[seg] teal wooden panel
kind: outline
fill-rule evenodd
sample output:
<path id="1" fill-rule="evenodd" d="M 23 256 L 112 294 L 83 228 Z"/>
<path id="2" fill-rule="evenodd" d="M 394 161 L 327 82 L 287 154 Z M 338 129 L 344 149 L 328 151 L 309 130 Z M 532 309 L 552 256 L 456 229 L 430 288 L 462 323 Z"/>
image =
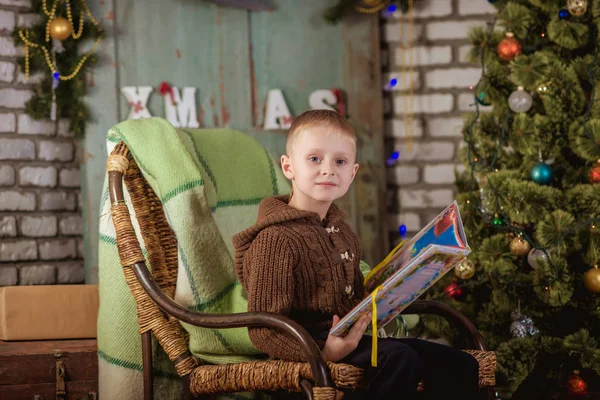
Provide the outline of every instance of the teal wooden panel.
<path id="1" fill-rule="evenodd" d="M 271 89 L 281 89 L 292 114 L 297 115 L 309 109 L 308 99 L 311 92 L 318 89 L 329 89 L 343 86 L 343 39 L 341 25 L 334 26 L 326 23 L 322 17 L 323 11 L 338 1 L 328 0 L 305 2 L 299 2 L 292 0 L 280 0 L 277 5 L 277 11 L 268 13 L 251 13 L 250 18 L 250 26 L 252 49 L 252 61 L 254 66 L 255 80 L 254 100 L 256 105 L 254 112 L 258 127 L 262 126 L 267 92 Z"/>

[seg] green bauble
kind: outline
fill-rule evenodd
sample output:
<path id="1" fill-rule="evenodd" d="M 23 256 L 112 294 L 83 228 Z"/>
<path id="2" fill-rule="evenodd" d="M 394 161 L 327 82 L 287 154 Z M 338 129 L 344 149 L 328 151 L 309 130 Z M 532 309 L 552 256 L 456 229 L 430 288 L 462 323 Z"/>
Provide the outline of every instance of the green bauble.
<path id="1" fill-rule="evenodd" d="M 548 184 L 552 181 L 553 173 L 551 167 L 547 164 L 543 162 L 539 162 L 539 163 L 535 165 L 532 169 L 530 173 L 530 178 L 535 182 L 541 184 Z"/>

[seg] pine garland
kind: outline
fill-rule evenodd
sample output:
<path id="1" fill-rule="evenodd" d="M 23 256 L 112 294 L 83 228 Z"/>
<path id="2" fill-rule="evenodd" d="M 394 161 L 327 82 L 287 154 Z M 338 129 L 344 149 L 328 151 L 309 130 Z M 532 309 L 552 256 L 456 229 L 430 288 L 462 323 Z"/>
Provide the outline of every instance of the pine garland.
<path id="1" fill-rule="evenodd" d="M 405 14 L 408 10 L 409 6 L 409 0 L 399 0 L 397 1 L 383 0 L 378 4 L 374 6 L 370 6 L 361 0 L 338 0 L 338 2 L 324 11 L 323 16 L 326 21 L 332 24 L 338 23 L 343 17 L 348 15 L 351 13 L 362 12 L 358 10 L 365 12 L 372 12 L 369 10 L 379 10 L 381 6 L 387 6 L 390 4 L 395 4 L 398 10 Z"/>
<path id="2" fill-rule="evenodd" d="M 69 120 L 68 130 L 76 137 L 83 137 L 86 123 L 91 120 L 91 113 L 84 100 L 87 90 L 86 69 L 98 62 L 96 54 L 91 54 L 87 59 L 77 75 L 73 79 L 65 81 L 61 80 L 55 91 L 57 110 L 56 116 L 57 122 L 62 118 Z M 29 66 L 30 76 L 40 72 L 44 77 L 36 88 L 32 97 L 26 104 L 25 112 L 35 120 L 50 119 L 52 100 L 52 90 L 53 78 L 42 50 L 29 47 Z M 87 43 L 89 47 L 92 41 L 99 36 L 103 37 L 102 30 L 93 24 L 86 17 L 83 27 L 83 32 L 80 38 L 76 40 L 70 37 L 61 42 L 65 50 L 60 53 L 56 53 L 56 63 L 59 71 L 69 73 L 74 70 L 80 61 L 83 54 L 80 50 L 81 43 Z M 39 23 L 27 29 L 29 33 L 29 40 L 51 50 L 51 42 L 45 42 L 45 35 L 46 27 L 49 17 L 44 13 L 42 0 L 31 0 L 32 12 L 40 15 L 41 19 Z M 75 28 L 79 26 L 79 17 L 83 7 L 81 2 L 77 0 L 71 0 L 70 4 Z M 67 17 L 64 1 L 57 8 L 57 16 Z M 16 44 L 22 46 L 23 42 L 19 36 L 19 31 L 17 30 L 12 34 Z M 21 71 L 25 71 L 25 57 L 18 59 Z"/>

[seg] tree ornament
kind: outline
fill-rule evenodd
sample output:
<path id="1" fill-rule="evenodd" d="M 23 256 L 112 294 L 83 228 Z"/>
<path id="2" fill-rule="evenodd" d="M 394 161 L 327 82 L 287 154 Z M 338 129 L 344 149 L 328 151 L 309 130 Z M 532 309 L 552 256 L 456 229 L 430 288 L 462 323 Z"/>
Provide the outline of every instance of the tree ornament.
<path id="1" fill-rule="evenodd" d="M 532 105 L 532 98 L 530 94 L 524 90 L 523 86 L 519 86 L 516 91 L 511 93 L 508 99 L 509 108 L 513 111 L 517 113 L 522 113 L 526 112 L 530 110 Z"/>
<path id="2" fill-rule="evenodd" d="M 497 53 L 500 59 L 507 61 L 511 61 L 521 53 L 521 46 L 519 42 L 514 37 L 513 33 L 508 32 L 505 37 L 499 43 L 497 49 Z"/>
<path id="3" fill-rule="evenodd" d="M 473 277 L 475 273 L 475 266 L 471 260 L 465 258 L 455 266 L 455 273 L 458 278 L 465 280 L 467 280 Z"/>
<path id="4" fill-rule="evenodd" d="M 598 160 L 596 164 L 590 169 L 588 177 L 589 177 L 589 182 L 592 184 L 600 183 L 600 160 Z"/>
<path id="5" fill-rule="evenodd" d="M 480 105 L 487 106 L 491 105 L 491 103 L 487 94 L 479 85 L 474 88 L 475 99 Z"/>
<path id="6" fill-rule="evenodd" d="M 526 316 L 517 311 L 511 313 L 511 317 L 513 321 L 510 326 L 510 335 L 516 338 L 520 338 L 528 336 L 535 336 L 539 331 L 535 326 L 533 321 L 531 317 Z"/>
<path id="7" fill-rule="evenodd" d="M 538 248 L 532 248 L 529 252 L 528 257 L 527 255 L 527 260 L 530 266 L 535 270 L 539 268 L 541 260 L 542 261 L 548 262 L 548 257 L 547 250 L 545 253 L 544 249 Z"/>
<path id="8" fill-rule="evenodd" d="M 587 8 L 587 0 L 568 0 L 567 5 L 568 10 L 572 15 L 579 16 L 583 15 L 586 12 Z"/>
<path id="9" fill-rule="evenodd" d="M 450 297 L 457 299 L 463 294 L 463 290 L 460 287 L 456 282 L 451 282 L 451 283 L 447 285 L 444 289 L 444 293 Z"/>
<path id="10" fill-rule="evenodd" d="M 49 29 L 49 33 L 52 38 L 61 41 L 66 39 L 70 36 L 73 31 L 72 26 L 66 18 L 62 17 L 56 17 L 50 22 Z"/>
<path id="11" fill-rule="evenodd" d="M 596 293 L 600 293 L 600 270 L 596 264 L 594 267 L 586 272 L 584 276 L 584 284 L 587 289 L 591 292 Z"/>
<path id="12" fill-rule="evenodd" d="M 542 184 L 549 184 L 552 180 L 553 176 L 553 172 L 551 167 L 547 164 L 543 162 L 539 162 L 531 169 L 530 176 L 531 180 L 537 183 Z"/>
<path id="13" fill-rule="evenodd" d="M 561 19 L 565 19 L 569 17 L 569 11 L 565 9 L 560 9 L 558 15 L 560 20 Z"/>
<path id="14" fill-rule="evenodd" d="M 527 241 L 520 236 L 519 236 L 512 239 L 509 246 L 510 248 L 511 253 L 518 257 L 521 257 L 527 255 L 531 248 L 531 246 L 528 241 Z"/>
<path id="15" fill-rule="evenodd" d="M 586 381 L 579 375 L 579 371 L 575 370 L 572 375 L 568 378 L 567 387 L 569 395 L 574 396 L 585 396 L 588 392 L 588 386 Z"/>

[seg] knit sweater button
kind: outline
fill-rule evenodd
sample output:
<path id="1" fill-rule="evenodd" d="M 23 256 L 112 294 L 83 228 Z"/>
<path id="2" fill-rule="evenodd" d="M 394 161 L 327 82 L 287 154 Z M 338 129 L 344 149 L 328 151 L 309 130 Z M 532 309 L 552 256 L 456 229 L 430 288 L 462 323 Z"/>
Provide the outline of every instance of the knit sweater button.
<path id="1" fill-rule="evenodd" d="M 345 288 L 345 292 L 348 296 L 352 296 L 354 293 L 352 285 L 347 285 Z"/>

